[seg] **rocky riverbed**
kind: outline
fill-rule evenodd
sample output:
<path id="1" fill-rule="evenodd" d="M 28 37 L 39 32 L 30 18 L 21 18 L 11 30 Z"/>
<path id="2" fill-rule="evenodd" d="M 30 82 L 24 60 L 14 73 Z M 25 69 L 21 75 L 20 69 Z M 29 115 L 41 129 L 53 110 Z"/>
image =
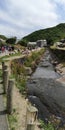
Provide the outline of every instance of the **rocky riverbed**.
<path id="1" fill-rule="evenodd" d="M 31 77 L 27 82 L 28 94 L 29 100 L 34 104 L 35 104 L 39 111 L 38 117 L 42 119 L 47 123 L 49 122 L 49 121 L 53 123 L 55 128 L 56 129 L 60 130 L 62 127 L 62 130 L 65 130 L 65 86 L 63 82 L 59 82 L 59 80 L 62 76 L 61 77 L 60 73 L 56 73 L 55 70 L 54 66 L 52 64 L 53 59 L 52 58 L 49 51 L 47 50 L 45 53 L 44 57 L 41 60 L 41 61 L 38 66 L 36 70 Z"/>

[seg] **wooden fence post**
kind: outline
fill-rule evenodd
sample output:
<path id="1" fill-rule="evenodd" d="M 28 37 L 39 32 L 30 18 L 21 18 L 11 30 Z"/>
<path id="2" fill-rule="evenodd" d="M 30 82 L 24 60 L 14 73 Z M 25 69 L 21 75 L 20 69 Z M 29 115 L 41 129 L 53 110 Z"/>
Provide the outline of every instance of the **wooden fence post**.
<path id="1" fill-rule="evenodd" d="M 7 98 L 7 113 L 10 114 L 12 113 L 13 107 L 13 102 L 12 104 L 13 96 L 13 89 L 15 82 L 15 80 L 13 79 L 9 79 L 8 85 Z"/>
<path id="2" fill-rule="evenodd" d="M 6 94 L 7 93 L 8 83 L 9 75 L 9 71 L 7 69 L 3 71 L 3 83 L 4 93 Z"/>
<path id="3" fill-rule="evenodd" d="M 27 124 L 27 130 L 35 130 L 35 124 Z"/>
<path id="4" fill-rule="evenodd" d="M 7 69 L 9 70 L 7 65 L 5 65 L 5 62 L 2 62 L 2 78 L 4 74 L 4 70 L 8 70 Z"/>
<path id="5" fill-rule="evenodd" d="M 37 117 L 38 112 L 37 108 L 28 103 L 27 105 L 26 118 L 26 130 L 35 130 L 35 128 Z"/>
<path id="6" fill-rule="evenodd" d="M 8 65 L 4 65 L 3 67 L 3 71 L 7 69 L 8 69 Z"/>
<path id="7" fill-rule="evenodd" d="M 5 63 L 6 62 L 2 61 L 2 70 L 3 70 Z"/>
<path id="8" fill-rule="evenodd" d="M 11 68 L 9 62 L 7 65 L 3 60 L 2 65 L 2 72 L 7 69 L 9 70 L 9 76 L 11 73 Z"/>

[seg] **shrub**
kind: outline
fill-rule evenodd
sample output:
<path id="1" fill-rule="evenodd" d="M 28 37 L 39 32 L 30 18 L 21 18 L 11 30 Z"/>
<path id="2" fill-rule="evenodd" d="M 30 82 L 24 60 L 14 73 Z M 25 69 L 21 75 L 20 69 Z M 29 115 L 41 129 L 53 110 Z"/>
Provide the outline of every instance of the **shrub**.
<path id="1" fill-rule="evenodd" d="M 40 119 L 41 127 L 45 129 L 43 130 L 54 130 L 54 128 L 52 124 L 50 123 L 46 124 L 41 120 Z"/>
<path id="2" fill-rule="evenodd" d="M 26 89 L 26 78 L 22 78 L 20 81 L 20 78 L 18 82 L 17 80 L 17 86 L 20 92 L 23 94 Z"/>

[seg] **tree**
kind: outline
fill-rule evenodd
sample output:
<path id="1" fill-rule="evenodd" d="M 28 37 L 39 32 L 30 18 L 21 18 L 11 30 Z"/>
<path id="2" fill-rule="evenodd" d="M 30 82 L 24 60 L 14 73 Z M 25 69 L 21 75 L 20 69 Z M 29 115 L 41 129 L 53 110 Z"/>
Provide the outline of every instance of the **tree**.
<path id="1" fill-rule="evenodd" d="M 11 44 L 15 44 L 15 43 L 17 39 L 16 37 L 11 37 L 13 38 L 8 38 L 6 41 L 6 43 Z"/>
<path id="2" fill-rule="evenodd" d="M 19 45 L 24 46 L 26 47 L 27 45 L 27 41 L 23 39 L 19 40 L 17 44 L 21 44 Z"/>
<path id="3" fill-rule="evenodd" d="M 8 39 L 7 38 L 6 36 L 2 35 L 0 35 L 0 38 L 4 40 Z"/>

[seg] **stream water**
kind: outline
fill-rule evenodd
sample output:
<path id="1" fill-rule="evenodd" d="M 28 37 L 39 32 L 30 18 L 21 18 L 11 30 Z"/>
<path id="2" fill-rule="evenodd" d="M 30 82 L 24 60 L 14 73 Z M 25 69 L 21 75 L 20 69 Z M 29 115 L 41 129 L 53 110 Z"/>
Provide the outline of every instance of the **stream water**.
<path id="1" fill-rule="evenodd" d="M 28 97 L 32 104 L 36 104 L 35 105 L 38 109 L 38 117 L 44 120 L 44 121 L 48 121 L 51 116 L 54 115 L 61 120 L 62 123 L 59 124 L 65 124 L 65 88 L 64 84 L 59 83 L 59 82 L 55 80 L 57 79 L 61 76 L 57 73 L 56 74 L 54 67 L 51 62 L 53 60 L 51 55 L 49 51 L 50 50 L 46 50 L 46 51 L 38 66 L 36 70 L 32 75 L 31 77 L 27 82 L 28 93 Z"/>

